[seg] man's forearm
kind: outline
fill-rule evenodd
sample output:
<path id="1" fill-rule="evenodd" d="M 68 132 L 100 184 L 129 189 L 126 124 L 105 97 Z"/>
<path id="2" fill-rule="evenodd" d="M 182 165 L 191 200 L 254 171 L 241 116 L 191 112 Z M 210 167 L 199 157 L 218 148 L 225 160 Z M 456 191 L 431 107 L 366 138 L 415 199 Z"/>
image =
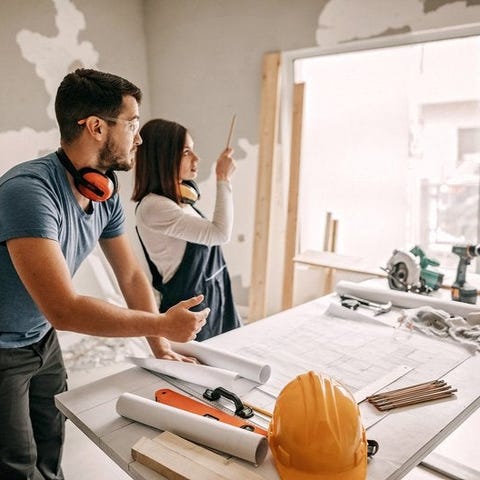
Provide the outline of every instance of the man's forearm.
<path id="1" fill-rule="evenodd" d="M 128 309 L 114 305 L 102 300 L 91 297 L 79 295 L 72 301 L 64 312 L 60 312 L 50 320 L 54 327 L 60 330 L 65 330 L 97 336 L 126 337 L 166 335 L 167 331 L 163 332 L 162 324 L 165 319 L 163 315 L 149 311 Z"/>
<path id="2" fill-rule="evenodd" d="M 154 313 L 158 313 L 158 307 L 150 285 L 143 271 L 136 273 L 129 282 L 126 282 L 121 289 L 127 304 L 130 309 L 143 310 Z M 168 341 L 161 340 L 162 337 L 154 336 L 156 337 L 147 336 L 146 338 L 152 352 L 155 357 L 160 358 L 166 354 L 170 347 Z"/>
<path id="3" fill-rule="evenodd" d="M 154 313 L 158 313 L 158 307 L 151 287 L 146 276 L 143 271 L 138 270 L 127 280 L 119 280 L 120 289 L 125 299 L 126 303 L 130 309 L 139 310 Z"/>

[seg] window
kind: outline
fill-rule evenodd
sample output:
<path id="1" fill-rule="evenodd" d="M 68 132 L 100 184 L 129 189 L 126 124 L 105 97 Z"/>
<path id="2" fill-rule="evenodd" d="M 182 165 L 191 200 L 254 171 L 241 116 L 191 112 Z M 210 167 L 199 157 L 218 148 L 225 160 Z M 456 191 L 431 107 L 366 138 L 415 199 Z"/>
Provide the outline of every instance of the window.
<path id="1" fill-rule="evenodd" d="M 439 260 L 442 267 L 456 267 L 459 258 L 450 252 L 453 244 L 480 244 L 479 228 L 480 148 L 480 35 L 403 45 L 295 58 L 293 75 L 295 83 L 305 83 L 304 113 L 299 208 L 299 250 L 322 250 L 325 214 L 330 211 L 338 221 L 337 253 L 369 257 L 380 266 L 384 266 L 395 248 L 408 250 L 417 244 L 432 258 Z"/>

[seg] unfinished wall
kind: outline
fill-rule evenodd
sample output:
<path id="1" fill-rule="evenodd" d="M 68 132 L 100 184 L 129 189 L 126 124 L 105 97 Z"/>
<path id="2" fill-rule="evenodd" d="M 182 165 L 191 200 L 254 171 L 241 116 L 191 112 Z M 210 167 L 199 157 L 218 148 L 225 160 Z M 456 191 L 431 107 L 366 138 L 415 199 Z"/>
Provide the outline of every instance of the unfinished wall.
<path id="1" fill-rule="evenodd" d="M 0 5 L 0 44 L 2 63 L 0 107 L 3 114 L 0 118 L 1 173 L 14 164 L 58 147 L 58 135 L 50 106 L 57 85 L 68 70 L 77 65 L 91 66 L 123 75 L 139 85 L 146 95 L 141 109 L 142 121 L 161 116 L 177 120 L 190 128 L 203 160 L 200 173 L 204 210 L 210 211 L 215 187 L 211 170 L 219 151 L 223 148 L 232 114 L 238 114 L 234 143 L 239 168 L 234 180 L 236 212 L 233 240 L 224 249 L 232 274 L 237 302 L 247 306 L 250 281 L 257 160 L 262 55 L 267 52 L 328 45 L 385 35 L 432 29 L 480 21 L 479 1 L 415 0 L 329 0 L 241 0 L 41 0 L 1 0 Z M 121 193 L 127 212 L 130 234 L 133 240 L 133 205 L 129 200 L 132 174 L 121 173 Z M 273 287 L 269 307 L 273 312 L 280 303 L 280 289 Z M 89 288 L 93 278 L 88 274 L 77 280 L 83 288 Z M 282 182 L 281 170 L 275 180 Z M 281 276 L 272 276 L 279 282 Z"/>
<path id="2" fill-rule="evenodd" d="M 74 68 L 84 66 L 112 72 L 127 77 L 142 88 L 145 95 L 142 110 L 143 115 L 149 116 L 149 101 L 147 77 L 146 52 L 143 22 L 143 2 L 139 0 L 103 0 L 99 2 L 88 0 L 3 0 L 0 4 L 0 38 L 2 66 L 0 106 L 0 149 L 2 156 L 0 163 L 0 175 L 15 164 L 54 150 L 59 147 L 59 137 L 53 109 L 53 103 L 57 87 L 64 75 Z M 88 264 L 79 270 L 75 283 L 82 292 L 102 296 L 103 290 Z M 133 224 L 133 206 L 129 200 L 131 192 L 131 176 L 122 172 L 119 176 L 121 196 L 124 202 L 129 220 Z"/>
<path id="3" fill-rule="evenodd" d="M 288 0 L 246 0 L 239 2 L 232 0 L 204 0 L 197 2 L 186 0 L 146 0 L 145 6 L 149 69 L 153 116 L 172 118 L 184 124 L 192 131 L 202 162 L 199 179 L 203 195 L 202 206 L 209 211 L 215 188 L 211 167 L 224 143 L 232 113 L 237 113 L 237 126 L 233 143 L 239 168 L 234 178 L 235 222 L 233 239 L 224 249 L 232 276 L 237 303 L 248 305 L 248 291 L 250 283 L 256 186 L 262 55 L 270 51 L 293 50 L 317 46 L 328 47 L 337 44 L 381 36 L 435 29 L 480 21 L 480 7 L 476 1 L 362 0 L 325 0 L 292 2 Z M 275 237 L 270 255 L 268 312 L 272 313 L 279 309 L 282 277 L 280 267 L 283 260 L 281 248 L 274 252 L 283 239 Z M 285 212 L 285 198 L 281 194 L 274 198 L 276 212 Z M 284 169 L 275 172 L 277 185 L 282 185 Z M 305 281 L 311 284 L 312 280 L 308 275 Z"/>

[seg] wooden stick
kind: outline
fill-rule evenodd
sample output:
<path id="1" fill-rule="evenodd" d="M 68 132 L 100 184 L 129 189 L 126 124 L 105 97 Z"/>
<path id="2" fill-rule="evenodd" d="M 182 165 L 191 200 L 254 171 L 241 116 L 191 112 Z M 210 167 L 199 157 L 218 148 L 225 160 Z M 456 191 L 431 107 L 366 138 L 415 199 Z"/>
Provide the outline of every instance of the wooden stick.
<path id="1" fill-rule="evenodd" d="M 421 393 L 417 393 L 409 395 L 393 397 L 389 397 L 384 399 L 380 399 L 372 402 L 375 406 L 382 406 L 390 404 L 394 404 L 399 402 L 403 402 L 407 401 L 420 399 L 426 397 L 430 397 L 436 395 L 440 395 L 446 393 L 450 393 L 454 391 L 451 387 L 442 387 L 441 389 L 433 391 L 426 391 Z"/>
<path id="2" fill-rule="evenodd" d="M 369 402 L 375 402 L 379 400 L 391 399 L 409 396 L 416 395 L 424 393 L 432 393 L 436 391 L 443 390 L 450 388 L 450 386 L 445 384 L 439 384 L 437 385 L 432 385 L 427 387 L 421 388 L 417 388 L 394 393 L 388 393 L 377 395 L 374 397 L 369 398 Z"/>
<path id="3" fill-rule="evenodd" d="M 415 389 L 423 388 L 427 386 L 432 385 L 439 386 L 440 384 L 444 386 L 446 382 L 443 380 L 433 380 L 435 381 L 431 381 L 413 385 L 406 387 L 401 388 L 392 390 L 385 392 L 376 394 L 368 397 L 368 399 L 374 399 L 378 397 L 386 395 L 400 392 L 409 391 Z"/>
<path id="4" fill-rule="evenodd" d="M 236 114 L 234 114 L 232 118 L 232 119 L 229 132 L 227 139 L 226 149 L 230 148 L 230 145 L 233 131 L 235 124 L 236 118 Z"/>
<path id="5" fill-rule="evenodd" d="M 399 402 L 384 406 L 376 406 L 377 410 L 384 411 L 389 410 L 406 406 L 416 405 L 417 404 L 449 397 L 453 395 L 453 393 L 457 391 L 457 388 L 447 393 L 437 394 L 427 396 L 414 400 Z"/>

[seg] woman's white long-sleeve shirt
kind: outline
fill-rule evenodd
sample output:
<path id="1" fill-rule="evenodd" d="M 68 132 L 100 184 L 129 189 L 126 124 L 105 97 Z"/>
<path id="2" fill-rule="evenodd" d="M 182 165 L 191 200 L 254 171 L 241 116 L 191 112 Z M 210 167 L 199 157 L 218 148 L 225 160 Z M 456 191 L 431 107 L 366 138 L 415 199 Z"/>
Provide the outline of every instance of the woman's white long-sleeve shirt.
<path id="1" fill-rule="evenodd" d="M 230 239 L 233 226 L 233 200 L 231 183 L 227 181 L 217 181 L 216 202 L 212 221 L 202 217 L 189 205 L 179 205 L 166 197 L 151 193 L 143 198 L 136 210 L 136 222 L 139 233 L 151 260 L 155 264 L 165 283 L 171 279 L 179 267 L 183 257 L 188 242 L 212 246 L 227 243 Z"/>

